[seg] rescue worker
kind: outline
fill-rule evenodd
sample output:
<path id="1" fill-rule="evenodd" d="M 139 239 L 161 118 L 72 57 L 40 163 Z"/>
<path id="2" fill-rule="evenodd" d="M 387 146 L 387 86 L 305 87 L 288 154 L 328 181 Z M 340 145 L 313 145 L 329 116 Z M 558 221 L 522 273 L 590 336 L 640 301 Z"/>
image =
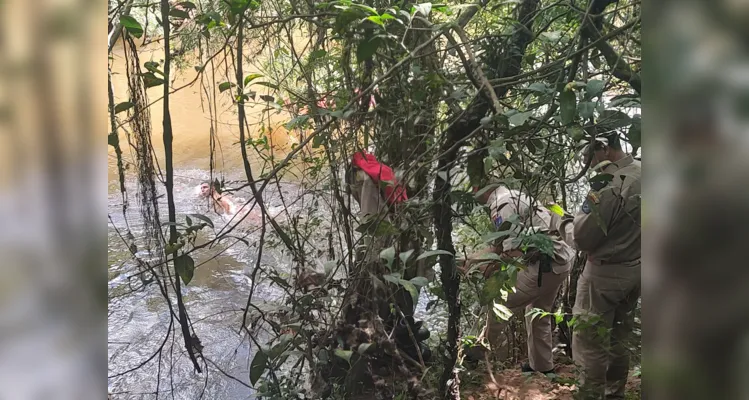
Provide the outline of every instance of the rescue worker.
<path id="1" fill-rule="evenodd" d="M 463 267 L 464 271 L 481 258 L 481 254 L 492 252 L 509 259 L 520 258 L 527 266 L 518 272 L 515 293 L 509 293 L 505 305 L 516 315 L 525 315 L 529 361 L 520 367 L 523 372 L 537 371 L 545 374 L 554 372 L 551 316 L 527 315 L 534 307 L 552 313 L 553 304 L 560 287 L 569 276 L 575 253 L 550 226 L 551 214 L 547 209 L 536 206 L 528 196 L 518 191 L 501 186 L 476 198 L 480 203 L 489 205 L 495 229 L 499 231 L 511 231 L 510 236 L 502 240 L 501 244 L 486 249 L 469 257 Z M 542 233 L 548 235 L 553 246 L 553 255 L 546 254 L 537 248 L 524 251 L 520 249 L 526 246 L 521 238 L 534 233 Z M 500 329 L 504 326 L 490 311 L 487 323 L 489 341 L 493 349 L 498 349 Z M 484 271 L 487 278 L 494 272 L 495 265 Z M 516 219 L 517 223 L 510 222 Z"/>
<path id="2" fill-rule="evenodd" d="M 626 344 L 633 331 L 634 313 L 640 295 L 641 281 L 640 207 L 641 203 L 641 163 L 623 151 L 618 135 L 614 133 L 597 139 L 585 149 L 586 159 L 598 174 L 592 181 L 590 190 L 581 208 L 573 218 L 556 218 L 554 223 L 570 245 L 587 254 L 587 262 L 578 282 L 573 314 L 576 320 L 572 342 L 573 358 L 582 368 L 579 397 L 585 399 L 624 399 L 625 389 L 629 368 L 629 353 Z"/>
<path id="3" fill-rule="evenodd" d="M 405 187 L 398 183 L 392 169 L 388 166 L 379 162 L 374 155 L 360 151 L 355 153 L 346 171 L 346 180 L 348 191 L 360 205 L 359 217 L 363 220 L 367 218 L 378 218 L 386 220 L 392 218 L 391 208 L 408 199 Z M 395 328 L 395 337 L 399 347 L 414 359 L 418 360 L 417 350 L 409 334 L 409 330 L 413 333 L 421 353 L 421 357 L 426 363 L 431 357 L 431 350 L 422 342 L 430 337 L 430 333 L 423 325 L 423 321 L 415 321 L 413 316 L 417 302 L 408 291 L 399 285 L 393 294 L 394 300 L 405 317 L 395 316 L 391 314 L 390 302 L 381 304 L 380 309 L 380 317 L 392 324 Z M 387 236 L 374 237 L 369 235 L 365 239 L 365 254 L 362 259 L 366 262 L 379 262 L 380 251 L 390 246 Z M 417 286 L 417 293 L 421 289 Z"/>

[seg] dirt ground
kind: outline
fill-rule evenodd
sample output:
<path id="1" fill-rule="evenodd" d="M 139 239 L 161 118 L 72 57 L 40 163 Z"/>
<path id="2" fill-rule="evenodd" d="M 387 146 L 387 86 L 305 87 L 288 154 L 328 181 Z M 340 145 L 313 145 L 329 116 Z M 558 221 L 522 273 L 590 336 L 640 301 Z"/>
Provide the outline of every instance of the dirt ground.
<path id="1" fill-rule="evenodd" d="M 576 388 L 574 384 L 575 374 L 572 365 L 559 365 L 555 375 L 546 376 L 539 373 L 522 373 L 517 369 L 507 369 L 493 373 L 497 384 L 490 379 L 487 372 L 483 374 L 485 379 L 482 384 L 471 387 L 464 387 L 461 394 L 462 398 L 468 400 L 487 400 L 491 399 L 512 400 L 572 400 Z M 627 386 L 627 399 L 639 399 L 640 377 L 633 377 L 631 373 Z"/>

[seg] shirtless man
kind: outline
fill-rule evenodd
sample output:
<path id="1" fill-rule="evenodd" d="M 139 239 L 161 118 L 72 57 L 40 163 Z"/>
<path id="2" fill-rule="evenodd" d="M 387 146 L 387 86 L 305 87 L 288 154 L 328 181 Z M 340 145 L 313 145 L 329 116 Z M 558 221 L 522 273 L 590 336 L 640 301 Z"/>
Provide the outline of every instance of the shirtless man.
<path id="1" fill-rule="evenodd" d="M 212 204 L 214 208 L 214 211 L 220 214 L 232 215 L 235 213 L 236 207 L 234 203 L 228 198 L 230 197 L 220 194 L 209 182 L 202 182 L 200 189 L 200 196 L 202 197 L 211 199 Z"/>

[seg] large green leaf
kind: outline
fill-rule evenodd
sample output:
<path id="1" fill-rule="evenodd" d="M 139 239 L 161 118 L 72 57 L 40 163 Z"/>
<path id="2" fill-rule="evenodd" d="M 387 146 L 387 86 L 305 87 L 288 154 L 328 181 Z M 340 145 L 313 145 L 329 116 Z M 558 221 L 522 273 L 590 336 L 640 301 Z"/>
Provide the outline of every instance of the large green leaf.
<path id="1" fill-rule="evenodd" d="M 248 75 L 244 78 L 243 85 L 246 86 L 254 80 L 258 78 L 263 77 L 263 74 L 257 73 L 253 73 Z"/>
<path id="2" fill-rule="evenodd" d="M 576 113 L 576 97 L 574 92 L 570 90 L 565 90 L 561 92 L 559 97 L 560 107 L 560 114 L 562 123 L 566 125 L 573 121 Z"/>
<path id="3" fill-rule="evenodd" d="M 533 113 L 530 111 L 526 112 L 519 113 L 521 112 L 519 112 L 514 114 L 508 118 L 509 122 L 512 126 L 520 126 L 524 124 Z"/>
<path id="4" fill-rule="evenodd" d="M 268 358 L 266 353 L 262 349 L 258 349 L 251 363 L 250 370 L 250 383 L 254 386 L 266 370 Z"/>
<path id="5" fill-rule="evenodd" d="M 493 311 L 496 316 L 500 319 L 504 321 L 508 321 L 513 314 L 511 310 L 505 305 L 497 302 L 493 302 Z"/>
<path id="6" fill-rule="evenodd" d="M 220 92 L 223 92 L 230 89 L 232 87 L 236 85 L 232 82 L 223 82 L 219 84 L 219 88 Z"/>
<path id="7" fill-rule="evenodd" d="M 163 79 L 158 77 L 152 72 L 146 72 L 148 73 L 143 73 L 141 76 L 146 87 L 147 88 L 149 88 L 161 85 L 165 82 L 164 81 Z"/>
<path id="8" fill-rule="evenodd" d="M 132 35 L 137 38 L 141 37 L 143 33 L 143 29 L 140 23 L 132 17 L 127 15 L 120 16 L 120 22 L 123 27 Z"/>
<path id="9" fill-rule="evenodd" d="M 174 259 L 175 268 L 177 273 L 182 279 L 185 285 L 189 284 L 193 277 L 195 266 L 194 260 L 188 255 L 183 254 L 179 256 Z"/>
<path id="10" fill-rule="evenodd" d="M 116 105 L 114 109 L 115 113 L 116 114 L 129 109 L 133 107 L 134 105 L 133 103 L 129 102 L 121 102 Z"/>
<path id="11" fill-rule="evenodd" d="M 349 363 L 351 362 L 351 358 L 353 354 L 353 352 L 349 350 L 337 349 L 335 349 L 334 354 L 336 356 L 342 359 L 343 359 Z"/>
<path id="12" fill-rule="evenodd" d="M 578 112 L 581 118 L 586 119 L 593 117 L 595 109 L 596 103 L 588 101 L 581 101 L 578 106 Z"/>
<path id="13" fill-rule="evenodd" d="M 380 252 L 380 258 L 386 260 L 388 268 L 392 267 L 395 255 L 395 250 L 393 246 L 390 247 L 385 249 Z"/>
<path id="14" fill-rule="evenodd" d="M 485 281 L 484 285 L 480 294 L 480 304 L 485 305 L 489 304 L 496 298 L 502 296 L 502 290 L 506 282 L 502 274 L 498 273 L 495 273 Z"/>
<path id="15" fill-rule="evenodd" d="M 500 231 L 498 232 L 492 232 L 482 236 L 481 239 L 484 243 L 491 243 L 499 239 L 503 239 L 509 236 L 510 235 L 510 231 Z"/>
<path id="16" fill-rule="evenodd" d="M 209 226 L 214 229 L 214 225 L 211 219 L 206 216 L 201 214 L 197 214 L 193 213 L 194 214 L 188 214 L 186 215 L 203 221 Z"/>
<path id="17" fill-rule="evenodd" d="M 371 59 L 376 52 L 382 41 L 379 37 L 373 37 L 371 38 L 362 40 L 359 44 L 356 51 L 357 61 L 360 63 L 367 60 Z"/>
<path id="18" fill-rule="evenodd" d="M 399 257 L 401 261 L 404 265 L 408 262 L 407 261 L 411 256 L 414 251 L 413 249 L 412 249 L 405 252 L 401 252 L 399 255 Z"/>
<path id="19" fill-rule="evenodd" d="M 409 282 L 416 286 L 423 287 L 428 285 L 428 279 L 425 277 L 415 277 L 411 279 L 410 278 Z"/>
<path id="20" fill-rule="evenodd" d="M 603 81 L 594 79 L 587 82 L 585 90 L 585 100 L 591 100 L 595 97 L 601 95 L 605 86 L 605 82 Z"/>
<path id="21" fill-rule="evenodd" d="M 604 110 L 598 118 L 597 125 L 599 129 L 599 132 L 603 132 L 612 131 L 617 129 L 622 128 L 631 124 L 631 117 L 625 113 L 621 111 L 615 110 Z"/>
<path id="22" fill-rule="evenodd" d="M 432 3 L 422 3 L 414 6 L 412 9 L 413 12 L 417 12 L 421 13 L 423 17 L 428 17 L 431 12 L 432 8 Z"/>

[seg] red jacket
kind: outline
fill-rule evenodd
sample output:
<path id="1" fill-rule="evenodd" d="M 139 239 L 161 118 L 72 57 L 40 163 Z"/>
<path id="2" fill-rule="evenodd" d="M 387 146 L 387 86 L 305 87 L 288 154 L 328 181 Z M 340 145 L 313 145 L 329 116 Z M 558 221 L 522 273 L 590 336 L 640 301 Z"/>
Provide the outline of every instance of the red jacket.
<path id="1" fill-rule="evenodd" d="M 405 187 L 399 184 L 392 169 L 388 166 L 381 163 L 372 155 L 362 151 L 354 153 L 352 164 L 363 171 L 379 186 L 381 181 L 389 184 L 384 188 L 385 199 L 391 205 L 400 203 L 408 199 Z"/>

